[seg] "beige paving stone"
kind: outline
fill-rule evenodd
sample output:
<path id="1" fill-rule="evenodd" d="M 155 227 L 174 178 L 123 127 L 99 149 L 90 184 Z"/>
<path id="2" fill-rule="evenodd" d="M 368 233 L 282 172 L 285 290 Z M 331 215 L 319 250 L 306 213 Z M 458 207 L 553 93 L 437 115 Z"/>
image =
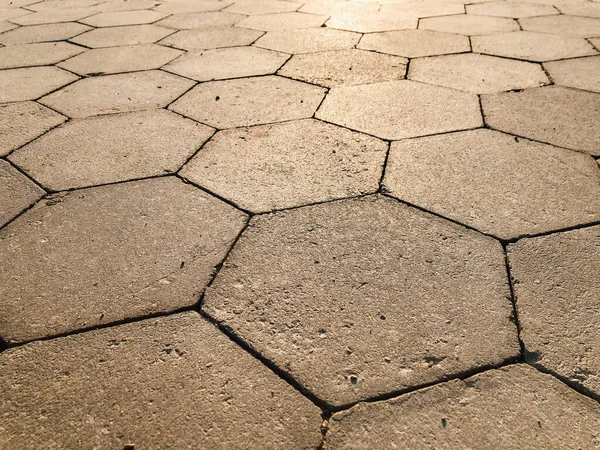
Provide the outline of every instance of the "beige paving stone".
<path id="1" fill-rule="evenodd" d="M 255 41 L 264 34 L 263 32 L 249 29 L 230 27 L 213 27 L 213 28 L 179 31 L 172 35 L 162 40 L 160 44 L 167 45 L 186 50 L 204 50 L 220 48 L 243 46 L 249 45 Z"/>
<path id="2" fill-rule="evenodd" d="M 594 160 L 586 155 L 510 136 L 494 131 L 482 129 L 402 141 L 392 143 L 384 184 L 391 195 L 494 236 L 507 240 L 600 220 L 600 172 Z"/>
<path id="3" fill-rule="evenodd" d="M 525 239 L 509 246 L 508 252 L 512 275 L 515 280 L 514 285 L 521 328 L 521 337 L 525 345 L 527 361 L 537 366 L 542 367 L 593 393 L 597 398 L 600 394 L 600 306 L 597 301 L 600 296 L 600 286 L 597 275 L 600 268 L 600 227 L 596 226 L 530 239 Z"/>
<path id="4" fill-rule="evenodd" d="M 224 12 L 207 12 L 205 13 L 194 13 L 173 15 L 164 19 L 157 23 L 157 25 L 181 30 L 188 29 L 202 29 L 231 26 L 245 18 L 246 16 L 240 14 L 236 14 Z"/>
<path id="5" fill-rule="evenodd" d="M 527 62 L 509 60 L 492 56 L 465 53 L 456 55 L 448 55 L 416 59 L 411 62 L 408 78 L 432 84 L 449 87 L 478 94 L 491 93 L 538 86 L 549 83 L 548 79 L 540 65 Z"/>
<path id="6" fill-rule="evenodd" d="M 72 42 L 94 48 L 98 48 L 133 45 L 154 43 L 172 34 L 174 30 L 153 25 L 136 25 L 132 26 L 112 27 L 95 29 L 71 39 Z"/>
<path id="7" fill-rule="evenodd" d="M 250 16 L 237 23 L 236 26 L 241 27 L 264 31 L 279 31 L 291 29 L 309 28 L 320 27 L 328 18 L 327 16 L 294 12 L 288 12 L 286 13 L 281 13 L 257 15 Z"/>
<path id="8" fill-rule="evenodd" d="M 582 16 L 589 17 L 600 18 L 600 4 L 596 3 L 582 2 L 581 3 L 569 4 L 557 4 L 556 7 L 558 10 L 564 14 L 575 16 Z"/>
<path id="9" fill-rule="evenodd" d="M 319 1 L 306 2 L 298 11 L 308 13 L 330 16 L 339 14 L 368 15 L 375 13 L 382 7 L 379 4 L 366 2 L 352 2 L 333 0 L 334 1 L 323 0 Z"/>
<path id="10" fill-rule="evenodd" d="M 363 36 L 357 48 L 392 54 L 411 58 L 418 57 L 446 54 L 466 52 L 470 51 L 469 41 L 468 37 L 459 35 L 419 29 L 417 30 L 407 30 L 368 34 Z"/>
<path id="11" fill-rule="evenodd" d="M 510 321 L 511 307 L 501 246 L 493 240 L 387 198 L 369 197 L 307 207 L 255 218 L 234 248 L 218 277 L 206 293 L 204 304 L 205 311 L 291 375 L 321 399 L 338 406 L 401 389 L 430 383 L 477 366 L 494 364 L 517 355 L 519 351 L 515 327 Z"/>
<path id="12" fill-rule="evenodd" d="M 81 80 L 74 84 L 41 99 L 41 103 L 49 106 L 71 117 L 85 117 L 94 115 L 115 113 L 146 109 L 162 108 L 193 86 L 194 82 L 162 71 L 148 71 L 88 78 Z"/>
<path id="13" fill-rule="evenodd" d="M 3 8 L 15 8 L 27 6 L 31 4 L 36 2 L 36 0 L 0 0 L 0 7 Z"/>
<path id="14" fill-rule="evenodd" d="M 486 16 L 480 16 L 463 14 L 459 15 L 439 17 L 435 17 L 423 19 L 419 22 L 419 28 L 451 33 L 455 33 L 472 36 L 473 35 L 484 35 L 488 34 L 506 32 L 519 30 L 519 25 L 515 20 L 507 18 Z"/>
<path id="15" fill-rule="evenodd" d="M 197 1 L 179 0 L 180 1 L 175 1 L 164 3 L 154 8 L 154 10 L 170 14 L 193 13 L 198 12 L 218 11 L 234 3 L 232 1 L 210 0 Z"/>
<path id="16" fill-rule="evenodd" d="M 149 24 L 157 21 L 167 16 L 167 14 L 149 10 L 140 10 L 136 11 L 103 12 L 87 18 L 80 22 L 96 27 L 105 27 L 129 25 Z"/>
<path id="17" fill-rule="evenodd" d="M 158 6 L 159 2 L 152 0 L 109 0 L 93 6 L 93 9 L 100 12 L 106 12 L 127 11 L 145 9 L 151 8 L 155 6 Z"/>
<path id="18" fill-rule="evenodd" d="M 19 25 L 37 25 L 55 23 L 59 23 L 77 21 L 86 17 L 88 17 L 96 13 L 96 11 L 89 9 L 81 8 L 79 9 L 72 9 L 53 11 L 47 11 L 37 12 L 11 19 L 11 21 Z"/>
<path id="19" fill-rule="evenodd" d="M 65 121 L 65 117 L 37 103 L 28 101 L 0 105 L 0 156 L 4 156 L 12 151 L 34 139 L 49 130 Z"/>
<path id="20" fill-rule="evenodd" d="M 310 119 L 277 124 L 230 130 L 219 132 L 181 171 L 182 176 L 233 202 L 243 208 L 255 212 L 263 212 L 363 194 L 377 191 L 383 165 L 387 150 L 387 144 L 374 138 L 317 121 Z"/>
<path id="21" fill-rule="evenodd" d="M 559 11 L 551 5 L 547 5 L 530 3 L 522 3 L 498 1 L 484 3 L 465 6 L 468 14 L 491 16 L 514 18 L 519 18 L 539 16 L 559 14 Z"/>
<path id="22" fill-rule="evenodd" d="M 600 38 L 596 38 L 598 39 L 588 39 L 588 40 L 596 49 L 600 49 Z"/>
<path id="23" fill-rule="evenodd" d="M 54 64 L 81 53 L 86 49 L 63 42 L 50 42 L 48 43 L 39 43 L 9 46 L 0 48 L 0 68 L 3 69 Z"/>
<path id="24" fill-rule="evenodd" d="M 33 67 L 31 68 L 23 68 L 4 70 L 0 71 L 0 103 L 11 102 L 36 99 L 50 92 L 78 79 L 75 75 L 55 67 Z"/>
<path id="25" fill-rule="evenodd" d="M 326 23 L 326 27 L 363 33 L 380 32 L 393 30 L 410 29 L 417 29 L 418 18 L 402 16 L 398 17 L 383 13 L 378 13 L 366 15 L 362 14 L 355 14 L 347 13 L 332 16 Z"/>
<path id="26" fill-rule="evenodd" d="M 483 124 L 476 95 L 410 81 L 402 80 L 365 85 L 336 87 L 331 90 L 316 114 L 317 118 L 386 139 L 393 140 L 479 127 Z"/>
<path id="27" fill-rule="evenodd" d="M 213 129 L 164 110 L 145 111 L 95 117 L 72 121 L 50 132 L 9 156 L 11 160 L 44 186 L 55 191 L 115 182 L 175 172 L 213 135 Z"/>
<path id="28" fill-rule="evenodd" d="M 0 21 L 4 21 L 19 17 L 30 13 L 32 12 L 25 9 L 19 8 L 0 8 Z"/>
<path id="29" fill-rule="evenodd" d="M 600 19 L 595 18 L 561 15 L 557 16 L 550 16 L 526 18 L 519 20 L 523 30 L 579 37 L 595 37 L 600 36 Z"/>
<path id="30" fill-rule="evenodd" d="M 0 227 L 4 225 L 15 217 L 25 209 L 38 200 L 45 192 L 34 183 L 4 160 L 0 160 Z"/>
<path id="31" fill-rule="evenodd" d="M 273 76 L 249 78 L 203 83 L 196 87 L 173 104 L 170 108 L 174 111 L 216 128 L 228 128 L 271 123 L 311 117 L 321 102 L 325 93 L 324 89 L 279 77 Z"/>
<path id="32" fill-rule="evenodd" d="M 325 28 L 314 28 L 310 29 L 303 29 L 269 32 L 256 41 L 256 46 L 278 51 L 295 54 L 308 53 L 351 48 L 357 44 L 361 36 L 360 34 L 356 33 Z"/>
<path id="33" fill-rule="evenodd" d="M 275 73 L 288 59 L 288 55 L 258 48 L 250 47 L 233 47 L 189 52 L 166 66 L 165 70 L 200 81 L 205 81 L 254 76 Z"/>
<path id="34" fill-rule="evenodd" d="M 531 450 L 543 448 L 590 449 L 597 446 L 600 421 L 600 409 L 596 402 L 577 393 L 549 375 L 543 374 L 526 365 L 514 365 L 497 370 L 491 370 L 464 380 L 454 380 L 383 402 L 360 404 L 347 411 L 335 414 L 330 421 L 326 441 L 327 448 L 400 448 L 421 449 L 492 448 L 506 450 L 518 448 Z"/>
<path id="35" fill-rule="evenodd" d="M 380 10 L 383 14 L 403 17 L 410 16 L 408 17 L 424 18 L 428 17 L 461 14 L 465 12 L 464 5 L 457 3 L 433 1 L 407 1 L 405 2 L 395 2 L 383 5 Z"/>
<path id="36" fill-rule="evenodd" d="M 102 2 L 98 0 L 49 0 L 39 1 L 33 0 L 30 5 L 27 5 L 27 9 L 31 9 L 33 11 L 57 11 L 64 10 L 88 8 L 96 5 Z"/>
<path id="37" fill-rule="evenodd" d="M 596 156 L 600 155 L 600 128 L 596 126 L 600 115 L 600 94 L 585 92 L 557 86 L 547 86 L 540 88 L 530 89 L 520 92 L 495 94 L 483 96 L 481 100 L 486 123 L 492 127 L 504 131 L 529 138 L 571 149 L 583 151 Z"/>
<path id="38" fill-rule="evenodd" d="M 353 49 L 300 55 L 294 56 L 279 70 L 279 74 L 304 81 L 328 87 L 340 85 L 349 85 L 373 83 L 401 79 L 405 77 L 407 59 L 395 56 Z"/>
<path id="39" fill-rule="evenodd" d="M 51 442 L 58 448 L 78 448 L 89 446 L 100 448 L 177 448 L 268 448 L 273 449 L 316 448 L 322 439 L 320 409 L 194 312 L 189 312 L 27 345 L 4 353 L 0 357 L 4 433 L 0 440 L 4 449 L 43 448 Z"/>
<path id="40" fill-rule="evenodd" d="M 0 251 L 5 257 L 0 260 L 0 268 L 3 274 L 0 309 L 0 335 L 8 342 L 19 342 L 121 320 L 194 305 L 198 300 L 216 265 L 225 255 L 245 221 L 245 216 L 228 205 L 173 177 L 168 177 L 68 192 L 42 202 L 0 231 Z"/>
<path id="41" fill-rule="evenodd" d="M 544 66 L 552 78 L 555 84 L 592 91 L 600 93 L 600 56 L 582 58 L 551 62 L 544 64 Z"/>
<path id="42" fill-rule="evenodd" d="M 0 33 L 3 33 L 13 29 L 17 28 L 17 25 L 13 24 L 9 22 L 0 20 Z M 2 39 L 2 36 L 0 36 L 0 39 Z"/>
<path id="43" fill-rule="evenodd" d="M 274 0 L 238 0 L 233 5 L 226 8 L 227 12 L 249 15 L 258 15 L 274 13 L 292 12 L 298 10 L 303 4 L 298 2 Z"/>
<path id="44" fill-rule="evenodd" d="M 91 29 L 91 28 L 85 25 L 77 23 L 57 23 L 59 24 L 36 25 L 35 26 L 21 27 L 0 34 L 0 44 L 8 45 L 12 45 L 33 43 L 65 40 Z"/>

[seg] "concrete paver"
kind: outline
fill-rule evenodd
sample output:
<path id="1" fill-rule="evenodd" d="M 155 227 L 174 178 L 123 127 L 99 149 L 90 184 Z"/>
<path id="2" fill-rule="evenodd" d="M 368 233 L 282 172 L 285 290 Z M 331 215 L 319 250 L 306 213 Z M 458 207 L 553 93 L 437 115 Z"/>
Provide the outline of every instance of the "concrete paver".
<path id="1" fill-rule="evenodd" d="M 514 18 L 535 17 L 539 16 L 560 14 L 558 10 L 551 5 L 519 2 L 494 1 L 477 4 L 472 4 L 466 5 L 466 12 L 469 14 L 501 17 Z"/>
<path id="2" fill-rule="evenodd" d="M 204 50 L 228 47 L 234 47 L 250 45 L 265 33 L 255 30 L 241 28 L 227 27 L 212 27 L 214 28 L 202 29 L 180 30 L 159 42 L 160 44 L 172 46 L 176 48 L 187 50 Z"/>
<path id="3" fill-rule="evenodd" d="M 407 30 L 368 34 L 363 36 L 358 46 L 358 48 L 397 55 L 407 57 L 420 57 L 456 53 L 468 52 L 470 48 L 468 37 L 454 34 L 419 29 L 417 30 Z"/>
<path id="4" fill-rule="evenodd" d="M 12 45 L 34 43 L 42 42 L 59 41 L 71 38 L 92 29 L 89 27 L 79 23 L 58 23 L 56 24 L 37 25 L 25 27 L 20 27 L 0 34 L 0 44 L 7 45 Z"/>
<path id="5" fill-rule="evenodd" d="M 0 33 L 3 33 L 13 29 L 17 28 L 17 25 L 11 23 L 6 21 L 0 20 Z"/>
<path id="6" fill-rule="evenodd" d="M 144 11 L 132 11 L 102 12 L 87 18 L 80 21 L 83 23 L 95 27 L 107 27 L 129 25 L 149 24 L 157 21 L 167 16 L 167 14 L 145 9 Z"/>
<path id="7" fill-rule="evenodd" d="M 172 14 L 190 13 L 199 12 L 219 11 L 232 4 L 234 2 L 227 0 L 228 1 L 216 0 L 208 0 L 192 2 L 184 0 L 179 0 L 177 1 L 170 1 L 159 5 L 152 9 L 156 11 Z"/>
<path id="8" fill-rule="evenodd" d="M 152 44 L 173 33 L 174 30 L 153 25 L 134 25 L 132 26 L 111 27 L 94 29 L 90 31 L 72 38 L 71 42 L 93 48 L 97 48 L 145 44 Z"/>
<path id="9" fill-rule="evenodd" d="M 302 3 L 290 1 L 274 0 L 239 0 L 234 2 L 234 4 L 226 8 L 226 11 L 236 13 L 248 15 L 261 15 L 265 14 L 289 12 L 297 11 L 302 5 Z"/>
<path id="10" fill-rule="evenodd" d="M 357 44 L 361 36 L 357 33 L 326 28 L 312 28 L 308 29 L 302 29 L 268 32 L 254 43 L 256 46 L 282 52 L 295 54 L 304 53 L 308 53 L 352 48 Z"/>
<path id="11" fill-rule="evenodd" d="M 596 3 L 584 2 L 577 2 L 579 3 L 567 4 L 559 3 L 555 6 L 560 12 L 567 15 L 578 16 L 583 16 L 596 18 L 600 18 L 600 5 Z"/>
<path id="12" fill-rule="evenodd" d="M 92 15 L 96 13 L 93 9 L 80 8 L 76 9 L 72 9 L 53 11 L 54 10 L 37 12 L 11 19 L 11 22 L 21 25 L 36 25 L 76 21 Z"/>
<path id="13" fill-rule="evenodd" d="M 0 71 L 0 103 L 2 103 L 36 99 L 44 95 L 78 79 L 76 75 L 55 67 L 32 67 L 30 68 L 21 68 L 4 70 Z"/>
<path id="14" fill-rule="evenodd" d="M 34 183 L 7 162 L 0 159 L 0 226 L 4 225 L 15 217 L 22 211 L 37 201 L 45 192 Z"/>
<path id="15" fill-rule="evenodd" d="M 246 18 L 237 23 L 236 26 L 248 28 L 263 31 L 278 31 L 292 29 L 309 28 L 320 27 L 329 18 L 326 16 L 294 12 L 281 12 L 283 13 L 269 14 L 253 15 Z"/>
<path id="16" fill-rule="evenodd" d="M 519 21 L 523 30 L 571 36 L 583 37 L 583 38 L 600 36 L 600 19 L 596 18 L 562 15 L 557 16 L 551 16 L 524 18 Z"/>
<path id="17" fill-rule="evenodd" d="M 552 78 L 555 84 L 575 88 L 592 91 L 600 93 L 600 56 L 581 58 L 561 61 L 549 62 L 543 65 Z"/>
<path id="18" fill-rule="evenodd" d="M 245 15 L 226 12 L 206 12 L 204 13 L 196 13 L 176 14 L 168 17 L 156 23 L 156 25 L 182 30 L 189 29 L 201 29 L 230 26 L 240 21 L 246 17 Z"/>
<path id="19" fill-rule="evenodd" d="M 519 25 L 515 20 L 499 17 L 469 15 L 464 14 L 458 15 L 428 18 L 421 20 L 418 28 L 451 33 L 463 34 L 471 36 L 476 35 L 482 35 L 519 30 Z"/>
<path id="20" fill-rule="evenodd" d="M 333 16 L 327 21 L 326 26 L 332 28 L 363 33 L 368 33 L 407 29 L 417 29 L 418 18 L 409 16 L 405 16 L 395 17 L 385 13 L 379 13 L 367 15 L 359 14 L 347 13 L 345 14 L 338 14 Z"/>
<path id="21" fill-rule="evenodd" d="M 465 12 L 464 6 L 459 2 L 437 1 L 424 2 L 420 1 L 407 1 L 403 2 L 387 2 L 383 4 L 380 10 L 382 13 L 399 17 L 409 17 L 424 18 L 438 16 L 461 14 Z"/>
<path id="22" fill-rule="evenodd" d="M 84 48 L 64 42 L 49 42 L 47 43 L 40 43 L 9 46 L 0 48 L 0 69 L 48 65 L 54 64 L 81 53 L 85 51 Z"/>

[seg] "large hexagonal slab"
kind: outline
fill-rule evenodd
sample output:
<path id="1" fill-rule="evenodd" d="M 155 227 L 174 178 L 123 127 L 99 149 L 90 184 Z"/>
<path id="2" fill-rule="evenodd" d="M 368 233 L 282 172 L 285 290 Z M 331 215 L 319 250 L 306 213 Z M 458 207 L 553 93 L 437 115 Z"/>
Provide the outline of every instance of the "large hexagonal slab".
<path id="1" fill-rule="evenodd" d="M 221 27 L 230 26 L 244 19 L 245 15 L 223 12 L 207 12 L 203 13 L 176 14 L 166 18 L 157 23 L 157 25 L 181 30 L 186 29 L 209 29 L 217 27 Z"/>
<path id="2" fill-rule="evenodd" d="M 368 197 L 323 204 L 255 218 L 236 245 L 214 283 L 206 292 L 204 310 L 326 402 L 338 406 L 401 389 L 428 384 L 482 365 L 493 365 L 519 354 L 516 330 L 510 319 L 512 311 L 502 249 L 497 241 L 386 198 Z"/>
<path id="3" fill-rule="evenodd" d="M 128 26 L 101 28 L 95 29 L 71 39 L 70 41 L 93 48 L 98 48 L 133 45 L 154 43 L 159 40 L 173 33 L 174 30 L 153 25 L 136 25 L 132 26 Z"/>
<path id="4" fill-rule="evenodd" d="M 410 16 L 396 16 L 383 13 L 366 14 L 354 13 L 342 13 L 333 15 L 326 23 L 326 27 L 343 30 L 364 33 L 381 32 L 386 31 L 408 29 L 417 29 L 418 18 Z"/>
<path id="5" fill-rule="evenodd" d="M 234 2 L 227 0 L 228 1 L 214 0 L 206 0 L 195 2 L 191 2 L 187 0 L 177 0 L 165 2 L 152 9 L 158 11 L 173 14 L 200 12 L 217 11 L 222 9 L 232 4 Z"/>
<path id="6" fill-rule="evenodd" d="M 419 28 L 451 33 L 467 35 L 482 35 L 519 30 L 519 25 L 515 20 L 507 18 L 497 17 L 469 15 L 463 14 L 458 15 L 438 17 L 434 17 L 423 19 L 419 22 Z"/>
<path id="7" fill-rule="evenodd" d="M 182 49 L 189 50 L 199 50 L 250 45 L 264 33 L 260 31 L 242 28 L 226 27 L 211 27 L 213 28 L 185 30 L 179 31 L 163 40 L 159 43 Z"/>
<path id="8" fill-rule="evenodd" d="M 520 22 L 523 30 L 564 35 L 581 37 L 583 38 L 600 36 L 600 18 L 583 17 L 563 15 L 555 16 L 533 17 L 521 19 Z"/>
<path id="9" fill-rule="evenodd" d="M 529 3 L 498 1 L 494 1 L 477 4 L 470 4 L 465 7 L 468 14 L 478 15 L 493 16 L 511 18 L 520 18 L 559 14 L 559 11 L 551 5 Z"/>
<path id="10" fill-rule="evenodd" d="M 420 29 L 418 30 L 407 30 L 368 34 L 364 35 L 359 44 L 358 48 L 408 57 L 417 57 L 456 53 L 467 52 L 470 50 L 469 37 L 453 34 Z"/>
<path id="11" fill-rule="evenodd" d="M 282 52 L 295 54 L 316 52 L 332 50 L 346 49 L 354 47 L 358 42 L 361 36 L 360 34 L 356 33 L 325 28 L 310 28 L 303 29 L 268 32 L 256 41 L 256 46 Z"/>
<path id="12" fill-rule="evenodd" d="M 43 42 L 58 41 L 68 39 L 91 29 L 90 27 L 77 23 L 70 23 L 62 23 L 21 27 L 0 34 L 0 44 L 9 45 L 23 44 Z"/>
<path id="13" fill-rule="evenodd" d="M 428 1 L 426 2 L 415 0 L 401 2 L 391 1 L 384 1 L 380 11 L 388 16 L 397 17 L 410 17 L 421 18 L 459 14 L 464 13 L 464 7 L 461 2 L 447 1 Z"/>
<path id="14" fill-rule="evenodd" d="M 107 27 L 129 25 L 136 25 L 153 23 L 167 16 L 167 14 L 149 10 L 138 10 L 134 11 L 115 11 L 103 12 L 87 18 L 80 22 L 96 27 Z"/>
<path id="15" fill-rule="evenodd" d="M 75 75 L 55 67 L 34 67 L 30 68 L 24 68 L 4 70 L 0 70 L 0 103 L 12 102 L 36 99 L 50 92 L 74 81 L 79 78 Z"/>
<path id="16" fill-rule="evenodd" d="M 81 53 L 86 49 L 64 42 L 49 42 L 47 43 L 39 43 L 20 45 L 13 45 L 0 48 L 0 69 L 37 66 L 49 65 L 54 64 Z"/>
<path id="17" fill-rule="evenodd" d="M 250 15 L 258 15 L 276 13 L 290 12 L 295 11 L 303 4 L 291 1 L 269 0 L 237 0 L 233 5 L 228 7 L 225 11 L 236 13 Z"/>
<path id="18" fill-rule="evenodd" d="M 237 23 L 236 26 L 241 27 L 264 31 L 279 31 L 291 29 L 308 28 L 320 27 L 326 21 L 328 17 L 326 16 L 294 12 L 282 12 L 284 13 L 254 15 L 250 16 Z"/>
<path id="19" fill-rule="evenodd" d="M 592 91 L 600 93 L 600 56 L 594 56 L 596 57 L 580 58 L 561 61 L 547 62 L 544 66 L 552 78 L 555 84 Z"/>
<path id="20" fill-rule="evenodd" d="M 19 213 L 39 199 L 45 192 L 34 183 L 4 160 L 0 160 L 0 228 L 4 225 L 18 215 Z"/>

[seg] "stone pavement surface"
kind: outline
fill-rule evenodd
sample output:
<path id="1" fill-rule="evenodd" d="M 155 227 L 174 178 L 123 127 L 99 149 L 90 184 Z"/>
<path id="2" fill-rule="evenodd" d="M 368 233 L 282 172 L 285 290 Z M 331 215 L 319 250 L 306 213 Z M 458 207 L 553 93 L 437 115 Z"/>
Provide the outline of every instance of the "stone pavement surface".
<path id="1" fill-rule="evenodd" d="M 150 449 L 154 448 L 291 449 L 600 449 L 600 0 L 0 0 L 0 449 Z"/>

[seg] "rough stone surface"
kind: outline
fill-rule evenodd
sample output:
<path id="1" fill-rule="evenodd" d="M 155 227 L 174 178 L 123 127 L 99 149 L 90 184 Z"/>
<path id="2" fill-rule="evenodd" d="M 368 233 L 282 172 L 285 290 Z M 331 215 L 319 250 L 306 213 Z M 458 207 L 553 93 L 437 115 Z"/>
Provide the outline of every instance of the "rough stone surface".
<path id="1" fill-rule="evenodd" d="M 75 37 L 71 39 L 72 42 L 93 48 L 97 48 L 155 43 L 159 40 L 173 33 L 174 30 L 153 25 L 135 25 L 131 26 L 112 27 L 95 29 Z"/>
<path id="2" fill-rule="evenodd" d="M 95 27 L 106 27 L 130 25 L 150 24 L 164 18 L 167 14 L 149 10 L 143 10 L 141 11 L 130 11 L 102 12 L 80 21 L 83 23 Z"/>
<path id="3" fill-rule="evenodd" d="M 160 26 L 183 30 L 184 29 L 205 29 L 210 28 L 230 26 L 245 18 L 245 15 L 223 12 L 208 12 L 204 13 L 200 13 L 178 14 L 165 18 L 156 24 Z"/>
<path id="4" fill-rule="evenodd" d="M 507 450 L 516 448 L 532 450 L 541 448 L 590 449 L 597 446 L 600 423 L 600 409 L 597 403 L 574 392 L 557 380 L 526 365 L 516 365 L 497 370 L 491 370 L 464 380 L 455 380 L 380 403 L 360 404 L 347 411 L 335 414 L 329 422 L 330 427 L 325 442 L 331 448 L 401 448 L 422 449 L 491 448 Z"/>
<path id="5" fill-rule="evenodd" d="M 468 37 L 459 35 L 419 29 L 420 30 L 410 30 L 396 31 L 381 33 L 376 33 L 364 35 L 359 44 L 358 48 L 414 58 L 415 57 L 432 56 L 436 55 L 467 52 L 470 49 Z"/>
<path id="6" fill-rule="evenodd" d="M 74 81 L 79 78 L 75 75 L 55 67 L 34 67 L 30 68 L 21 68 L 5 70 L 0 71 L 0 103 L 12 102 L 36 99 L 50 92 Z"/>
<path id="7" fill-rule="evenodd" d="M 259 15 L 275 13 L 291 12 L 295 11 L 302 6 L 302 3 L 289 1 L 271 0 L 237 0 L 233 5 L 226 8 L 226 11 L 236 13 L 248 15 Z"/>
<path id="8" fill-rule="evenodd" d="M 295 54 L 344 49 L 354 47 L 358 42 L 360 38 L 360 34 L 344 31 L 325 28 L 314 28 L 310 29 L 303 29 L 268 32 L 257 41 L 255 45 L 272 50 Z"/>
<path id="9" fill-rule="evenodd" d="M 213 28 L 193 30 L 182 30 L 162 40 L 160 44 L 167 45 L 186 50 L 199 50 L 243 46 L 251 44 L 265 33 L 255 30 L 230 27 L 213 27 Z"/>
<path id="10" fill-rule="evenodd" d="M 293 29 L 320 27 L 327 20 L 327 16 L 294 12 L 257 15 L 250 16 L 237 23 L 236 26 L 241 27 L 264 31 L 277 31 Z"/>
<path id="11" fill-rule="evenodd" d="M 65 40 L 73 37 L 92 29 L 85 25 L 77 23 L 58 23 L 56 24 L 39 25 L 24 27 L 20 27 L 0 34 L 0 44 L 7 45 L 14 45 Z"/>
<path id="12" fill-rule="evenodd" d="M 403 205 L 392 199 L 369 197 L 303 208 L 252 219 L 251 226 L 241 237 L 212 286 L 206 292 L 204 308 L 210 316 L 231 329 L 253 347 L 285 370 L 317 396 L 335 406 L 398 390 L 433 382 L 475 367 L 496 364 L 519 353 L 515 326 L 508 320 L 512 312 L 501 246 L 491 239 Z"/>
<path id="13" fill-rule="evenodd" d="M 0 355 L 1 381 L 0 389 L 3 418 L 0 444 L 4 448 L 42 448 L 51 443 L 58 448 L 125 448 L 129 445 L 141 448 L 225 448 L 234 449 L 266 447 L 275 449 L 316 448 L 320 441 L 320 410 L 291 387 L 222 334 L 211 324 L 193 312 L 99 330 L 46 342 L 36 342 Z"/>
<path id="14" fill-rule="evenodd" d="M 465 7 L 468 14 L 514 18 L 520 18 L 559 14 L 559 11 L 551 5 L 528 3 L 509 2 L 503 1 L 495 1 L 476 4 L 470 4 Z"/>
<path id="15" fill-rule="evenodd" d="M 433 17 L 424 19 L 419 22 L 419 28 L 466 35 L 481 35 L 519 30 L 519 26 L 516 21 L 508 18 L 486 16 L 466 15 L 461 15 L 438 17 Z"/>
<path id="16" fill-rule="evenodd" d="M 562 61 L 558 61 L 546 63 L 544 66 L 552 78 L 555 84 L 592 91 L 600 93 L 600 55 L 595 57 L 581 58 Z"/>
<path id="17" fill-rule="evenodd" d="M 197 302 L 216 265 L 225 255 L 246 219 L 240 212 L 191 186 L 171 177 L 108 186 L 66 193 L 41 203 L 0 231 L 0 253 L 7 256 L 0 260 L 3 282 L 0 288 L 0 335 L 9 342 L 19 342 L 139 316 L 191 306 Z"/>
<path id="18" fill-rule="evenodd" d="M 63 42 L 51 43 L 40 43 L 8 46 L 0 48 L 0 69 L 14 68 L 32 66 L 40 66 L 54 64 L 81 53 L 86 49 Z"/>
<path id="19" fill-rule="evenodd" d="M 417 29 L 418 18 L 414 17 L 407 17 L 403 16 L 399 17 L 391 16 L 385 13 L 378 13 L 366 15 L 362 14 L 347 13 L 345 14 L 338 14 L 333 16 L 327 21 L 326 26 L 332 28 L 363 33 L 381 32 L 386 31 L 408 29 Z"/>
<path id="20" fill-rule="evenodd" d="M 521 19 L 520 22 L 523 30 L 564 35 L 581 37 L 583 38 L 600 36 L 600 19 L 596 18 L 571 16 L 565 15 L 556 16 L 534 17 Z"/>
<path id="21" fill-rule="evenodd" d="M 34 183 L 4 160 L 0 160 L 0 227 L 1 227 L 18 215 L 22 211 L 38 200 L 45 192 Z"/>

